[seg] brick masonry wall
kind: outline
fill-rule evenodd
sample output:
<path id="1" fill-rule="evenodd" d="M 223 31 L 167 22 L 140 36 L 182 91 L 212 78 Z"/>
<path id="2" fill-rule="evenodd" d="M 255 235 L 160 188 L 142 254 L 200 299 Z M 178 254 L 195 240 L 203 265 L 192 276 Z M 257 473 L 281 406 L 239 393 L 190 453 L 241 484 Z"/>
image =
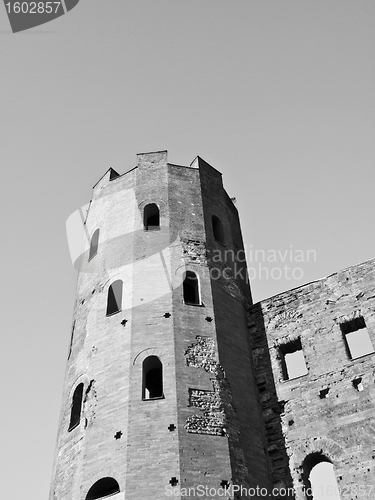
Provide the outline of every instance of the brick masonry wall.
<path id="1" fill-rule="evenodd" d="M 183 488 L 196 488 L 200 485 L 219 489 L 222 480 L 231 481 L 232 473 L 229 457 L 228 440 L 220 431 L 216 435 L 213 423 L 217 421 L 217 416 L 220 411 L 212 400 L 214 392 L 213 382 L 214 374 L 204 369 L 200 357 L 205 356 L 204 347 L 197 353 L 193 346 L 198 345 L 197 336 L 204 338 L 204 345 L 210 344 L 212 357 L 217 357 L 215 322 L 206 320 L 213 317 L 213 310 L 209 271 L 207 260 L 208 253 L 204 221 L 199 169 L 170 166 L 169 187 L 170 191 L 171 231 L 180 234 L 182 251 L 176 247 L 174 258 L 175 269 L 183 268 L 194 272 L 198 275 L 202 305 L 190 305 L 184 303 L 182 286 L 175 288 L 173 295 L 173 319 L 175 332 L 176 380 L 178 404 L 178 426 L 180 445 L 180 483 Z M 206 409 L 201 409 L 203 394 L 210 400 Z M 199 392 L 198 401 L 194 404 L 191 397 L 191 390 Z M 196 363 L 188 363 L 189 353 L 194 349 Z M 190 424 L 191 419 L 199 420 L 199 424 L 195 426 Z"/>
<path id="2" fill-rule="evenodd" d="M 245 486 L 267 483 L 267 464 L 264 452 L 265 441 L 252 372 L 246 324 L 246 307 L 251 299 L 248 283 L 233 274 L 234 262 L 216 264 L 229 269 L 216 283 L 211 277 L 213 251 L 219 247 L 212 237 L 211 215 L 215 213 L 222 221 L 228 237 L 228 249 L 241 247 L 242 241 L 236 209 L 221 185 L 221 174 L 199 159 L 190 167 L 168 165 L 166 152 L 138 155 L 137 167 L 120 176 L 110 170 L 96 184 L 86 221 L 82 256 L 75 265 L 80 268 L 73 319 L 72 337 L 70 345 L 50 500 L 85 500 L 87 492 L 96 481 L 104 477 L 114 477 L 127 500 L 163 499 L 173 477 L 179 487 L 203 485 L 217 489 L 224 483 L 239 482 Z M 142 401 L 142 362 L 149 355 L 158 356 L 163 364 L 163 399 Z M 202 304 L 195 306 L 184 303 L 180 275 L 186 268 L 198 274 Z M 122 311 L 110 316 L 105 316 L 109 285 L 119 278 L 123 281 Z M 68 432 L 73 392 L 79 383 L 85 384 L 80 425 Z M 143 209 L 149 203 L 157 203 L 160 210 L 160 231 L 143 231 Z M 98 253 L 88 262 L 90 239 L 96 228 L 100 229 Z"/>
<path id="3" fill-rule="evenodd" d="M 250 288 L 246 276 L 246 263 L 243 258 L 243 244 L 237 211 L 222 185 L 221 174 L 200 159 L 201 182 L 207 242 L 211 257 L 209 263 L 211 274 L 211 285 L 218 350 L 218 360 L 225 374 L 226 382 L 230 390 L 230 405 L 233 409 L 228 408 L 228 436 L 233 478 L 234 482 L 247 488 L 256 487 L 270 487 L 264 428 L 261 418 L 256 386 L 252 370 L 251 352 L 246 324 L 246 309 L 251 302 Z M 224 242 L 219 242 L 214 238 L 211 215 L 218 215 L 223 224 Z M 221 260 L 215 258 L 222 255 Z M 224 269 L 220 274 L 217 270 Z"/>
<path id="4" fill-rule="evenodd" d="M 359 317 L 363 317 L 373 346 L 375 346 L 375 272 L 373 259 L 334 274 L 326 278 L 278 295 L 254 305 L 249 309 L 248 322 L 253 351 L 254 365 L 268 441 L 268 450 L 271 463 L 274 485 L 295 486 L 297 500 L 306 499 L 302 491 L 302 486 L 309 487 L 308 477 L 312 466 L 323 457 L 334 465 L 335 474 L 344 497 L 373 499 L 375 487 L 375 416 L 375 390 L 374 353 L 352 359 L 340 325 Z M 299 337 L 308 370 L 306 375 L 287 381 L 282 371 L 283 356 L 279 347 Z M 329 389 L 327 397 L 321 399 L 320 392 Z M 357 388 L 359 378 L 362 385 Z"/>

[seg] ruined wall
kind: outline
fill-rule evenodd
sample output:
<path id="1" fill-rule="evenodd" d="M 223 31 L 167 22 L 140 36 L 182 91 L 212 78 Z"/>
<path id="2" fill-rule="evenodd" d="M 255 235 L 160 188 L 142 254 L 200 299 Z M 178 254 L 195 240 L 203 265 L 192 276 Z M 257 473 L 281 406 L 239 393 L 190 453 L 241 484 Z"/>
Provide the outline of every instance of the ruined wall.
<path id="1" fill-rule="evenodd" d="M 321 460 L 332 462 L 343 498 L 374 498 L 375 458 L 375 355 L 370 347 L 364 351 L 367 334 L 375 347 L 375 260 L 371 260 L 336 273 L 323 279 L 275 296 L 254 305 L 248 310 L 248 322 L 253 351 L 254 366 L 268 441 L 268 451 L 271 463 L 274 484 L 278 486 L 295 486 L 297 500 L 306 499 L 301 488 L 310 486 L 308 478 L 311 468 Z M 287 355 L 303 352 L 307 373 L 295 378 L 288 378 Z"/>

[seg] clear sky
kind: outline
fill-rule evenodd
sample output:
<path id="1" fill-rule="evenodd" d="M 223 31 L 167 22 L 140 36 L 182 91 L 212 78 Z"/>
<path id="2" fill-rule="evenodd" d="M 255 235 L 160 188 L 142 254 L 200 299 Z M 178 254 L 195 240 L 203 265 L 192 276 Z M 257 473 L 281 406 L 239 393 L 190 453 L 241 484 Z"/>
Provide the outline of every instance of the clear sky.
<path id="1" fill-rule="evenodd" d="M 0 9 L 1 92 L 0 97 L 0 156 L 3 184 L 1 200 L 2 256 L 2 315 L 1 410 L 2 450 L 1 454 L 2 498 L 44 500 L 48 495 L 72 317 L 76 278 L 66 243 L 65 222 L 70 214 L 91 199 L 92 187 L 110 165 L 121 174 L 135 165 L 135 153 L 168 149 L 170 162 L 188 165 L 197 154 L 222 172 L 227 192 L 237 198 L 252 276 L 255 301 L 374 257 L 375 67 L 375 2 L 368 0 L 225 0 L 83 0 L 68 14 L 28 32 L 12 35 L 4 7 Z"/>

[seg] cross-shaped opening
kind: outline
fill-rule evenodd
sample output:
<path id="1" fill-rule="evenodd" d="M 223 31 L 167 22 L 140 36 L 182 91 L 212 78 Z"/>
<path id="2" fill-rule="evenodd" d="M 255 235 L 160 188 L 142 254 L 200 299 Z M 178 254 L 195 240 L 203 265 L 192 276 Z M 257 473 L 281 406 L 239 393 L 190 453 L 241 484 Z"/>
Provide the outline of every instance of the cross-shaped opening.
<path id="1" fill-rule="evenodd" d="M 124 434 L 120 431 L 118 431 L 114 436 L 114 437 L 116 440 L 121 438 L 122 434 Z"/>
<path id="2" fill-rule="evenodd" d="M 172 315 L 169 313 L 165 313 L 164 316 L 166 318 L 168 318 Z"/>
<path id="3" fill-rule="evenodd" d="M 168 427 L 168 430 L 172 432 L 173 431 L 177 428 L 176 427 L 174 424 L 170 424 Z"/>
<path id="4" fill-rule="evenodd" d="M 178 483 L 178 479 L 176 477 L 172 477 L 169 482 L 171 485 L 172 486 L 176 486 Z"/>
<path id="5" fill-rule="evenodd" d="M 224 490 L 228 489 L 230 484 L 228 480 L 222 480 L 220 484 L 222 488 L 226 489 Z"/>

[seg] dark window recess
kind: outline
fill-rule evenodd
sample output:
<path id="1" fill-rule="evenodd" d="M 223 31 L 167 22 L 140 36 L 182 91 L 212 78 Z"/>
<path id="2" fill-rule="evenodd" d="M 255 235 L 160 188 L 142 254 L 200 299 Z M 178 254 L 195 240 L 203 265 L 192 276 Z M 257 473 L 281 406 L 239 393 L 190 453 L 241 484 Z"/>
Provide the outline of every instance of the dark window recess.
<path id="1" fill-rule="evenodd" d="M 90 244 L 89 256 L 88 260 L 90 261 L 97 253 L 98 249 L 99 238 L 99 234 L 100 230 L 98 229 L 96 229 L 92 236 Z"/>
<path id="2" fill-rule="evenodd" d="M 212 226 L 214 238 L 219 242 L 223 244 L 225 242 L 224 237 L 224 233 L 222 223 L 220 219 L 217 216 L 213 215 L 212 218 Z"/>
<path id="3" fill-rule="evenodd" d="M 363 328 L 367 328 L 363 317 L 361 316 L 358 317 L 351 320 L 340 324 L 340 327 L 343 333 L 346 334 L 356 331 Z"/>
<path id="4" fill-rule="evenodd" d="M 172 477 L 169 482 L 172 486 L 176 486 L 178 483 L 179 482 L 177 478 L 176 477 Z"/>
<path id="5" fill-rule="evenodd" d="M 189 304 L 198 305 L 200 304 L 199 289 L 198 277 L 195 273 L 191 271 L 187 271 L 183 283 L 183 298 L 185 303 Z"/>
<path id="6" fill-rule="evenodd" d="M 165 313 L 164 316 L 164 318 L 168 318 L 172 315 L 169 313 Z"/>
<path id="7" fill-rule="evenodd" d="M 213 318 L 211 317 L 207 317 L 204 319 L 208 322 L 212 322 L 213 320 Z"/>
<path id="8" fill-rule="evenodd" d="M 97 481 L 90 489 L 86 496 L 86 500 L 95 500 L 105 498 L 120 492 L 119 486 L 118 482 L 114 479 L 110 477 L 106 477 Z"/>
<path id="9" fill-rule="evenodd" d="M 121 311 L 122 303 L 122 294 L 123 284 L 122 280 L 117 280 L 111 284 L 108 290 L 107 305 L 107 310 L 106 314 L 107 316 Z"/>
<path id="10" fill-rule="evenodd" d="M 72 430 L 79 425 L 81 416 L 81 412 L 83 392 L 84 384 L 80 383 L 76 388 L 73 394 L 72 400 L 71 411 L 70 421 L 68 431 Z"/>
<path id="11" fill-rule="evenodd" d="M 149 231 L 152 230 L 156 230 L 160 229 L 160 214 L 158 206 L 156 204 L 152 203 L 145 206 L 144 211 L 144 229 Z"/>
<path id="12" fill-rule="evenodd" d="M 330 389 L 328 388 L 327 388 L 320 390 L 320 391 L 319 395 L 320 399 L 324 399 L 328 397 L 329 391 Z"/>
<path id="13" fill-rule="evenodd" d="M 257 384 L 257 385 L 259 392 L 263 393 L 266 389 L 266 382 L 264 381 Z"/>
<path id="14" fill-rule="evenodd" d="M 163 398 L 163 383 L 162 364 L 160 360 L 157 356 L 148 356 L 143 362 L 143 385 L 142 398 L 143 400 L 156 399 Z"/>
<path id="15" fill-rule="evenodd" d="M 355 359 L 374 352 L 374 350 L 363 316 L 358 316 L 358 317 L 340 324 L 340 327 L 345 339 L 348 353 L 351 359 Z"/>
<path id="16" fill-rule="evenodd" d="M 177 427 L 173 424 L 171 424 L 168 426 L 168 430 L 171 432 L 175 430 L 176 428 Z"/>
<path id="17" fill-rule="evenodd" d="M 123 433 L 120 431 L 118 431 L 114 436 L 114 437 L 116 440 L 120 439 Z"/>
<path id="18" fill-rule="evenodd" d="M 68 360 L 69 360 L 71 355 L 73 342 L 74 337 L 75 325 L 75 319 L 72 326 L 72 327 L 70 343 L 69 347 Z"/>
<path id="19" fill-rule="evenodd" d="M 293 379 L 307 374 L 308 372 L 303 352 L 300 338 L 279 346 L 282 364 L 282 369 L 284 380 Z"/>
<path id="20" fill-rule="evenodd" d="M 121 324 L 124 328 L 126 325 L 126 323 L 129 321 L 127 319 L 123 319 L 121 322 Z"/>
<path id="21" fill-rule="evenodd" d="M 362 378 L 360 377 L 356 378 L 352 381 L 354 387 L 358 392 L 363 391 L 364 387 L 363 388 Z"/>
<path id="22" fill-rule="evenodd" d="M 225 489 L 225 490 L 229 488 L 230 484 L 231 483 L 227 480 L 222 480 L 220 484 L 221 487 Z"/>

